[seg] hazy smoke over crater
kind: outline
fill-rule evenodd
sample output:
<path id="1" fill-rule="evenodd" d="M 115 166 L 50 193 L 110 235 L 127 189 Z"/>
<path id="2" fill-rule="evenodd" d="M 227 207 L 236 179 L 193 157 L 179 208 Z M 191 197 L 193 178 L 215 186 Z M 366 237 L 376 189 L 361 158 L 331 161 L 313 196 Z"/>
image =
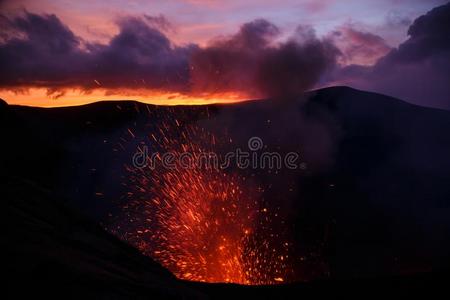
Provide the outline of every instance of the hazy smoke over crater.
<path id="1" fill-rule="evenodd" d="M 163 33 L 172 27 L 163 17 L 152 17 L 148 16 L 123 18 L 118 22 L 119 32 L 106 44 L 90 43 L 77 36 L 54 15 L 41 15 L 25 12 L 20 16 L 13 18 L 1 17 L 2 23 L 0 50 L 0 60 L 3 70 L 0 76 L 0 87 L 11 89 L 34 87 L 41 87 L 55 93 L 71 88 L 89 91 L 100 87 L 107 90 L 122 89 L 144 89 L 191 94 L 207 94 L 237 92 L 250 96 L 280 96 L 299 93 L 314 86 L 324 72 L 334 66 L 339 51 L 330 41 L 318 39 L 310 28 L 299 27 L 294 35 L 284 42 L 275 42 L 281 32 L 276 26 L 263 19 L 244 24 L 236 34 L 214 40 L 209 46 L 202 48 L 194 44 L 177 46 Z"/>
<path id="2" fill-rule="evenodd" d="M 217 40 L 207 47 L 196 51 L 192 57 L 191 63 L 192 67 L 192 82 L 194 91 L 241 91 L 256 96 L 281 96 L 298 94 L 314 86 L 324 72 L 330 69 L 335 65 L 337 56 L 339 52 L 330 41 L 318 39 L 311 28 L 305 27 L 298 27 L 296 33 L 285 42 L 274 42 L 280 32 L 276 26 L 263 19 L 259 19 L 252 22 L 244 24 L 235 35 Z"/>

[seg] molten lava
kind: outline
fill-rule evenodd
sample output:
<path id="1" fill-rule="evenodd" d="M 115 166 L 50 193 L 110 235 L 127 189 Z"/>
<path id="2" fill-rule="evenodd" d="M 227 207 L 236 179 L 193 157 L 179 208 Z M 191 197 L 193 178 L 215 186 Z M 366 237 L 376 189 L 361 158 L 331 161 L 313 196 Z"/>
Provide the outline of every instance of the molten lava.
<path id="1" fill-rule="evenodd" d="M 214 135 L 196 127 L 185 125 L 177 121 L 162 123 L 158 134 L 152 134 L 148 137 L 156 149 L 173 153 L 175 164 L 170 168 L 163 165 L 164 159 L 160 152 L 155 156 L 156 162 L 143 168 L 128 167 L 130 184 L 129 201 L 123 210 L 128 216 L 127 223 L 118 229 L 118 233 L 125 228 L 127 232 L 122 234 L 123 238 L 160 263 L 181 279 L 205 282 L 225 282 L 256 285 L 281 283 L 286 280 L 286 276 L 289 271 L 287 265 L 289 244 L 270 229 L 270 224 L 277 218 L 264 205 L 261 196 L 261 189 L 252 189 L 252 185 L 243 177 L 211 165 L 200 165 L 181 166 L 180 159 L 183 153 L 190 153 L 194 162 L 204 153 L 217 152 L 219 148 Z"/>

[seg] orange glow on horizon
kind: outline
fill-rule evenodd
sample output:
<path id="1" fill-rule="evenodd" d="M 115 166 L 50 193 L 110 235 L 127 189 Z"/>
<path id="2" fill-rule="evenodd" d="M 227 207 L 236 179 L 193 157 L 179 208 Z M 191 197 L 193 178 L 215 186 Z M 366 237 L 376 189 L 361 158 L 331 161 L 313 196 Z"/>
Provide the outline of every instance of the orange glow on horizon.
<path id="1" fill-rule="evenodd" d="M 247 96 L 239 93 L 232 92 L 209 94 L 189 95 L 176 92 L 153 91 L 148 89 L 122 90 L 118 90 L 112 91 L 104 89 L 96 89 L 87 93 L 76 89 L 68 89 L 63 91 L 63 95 L 56 97 L 55 96 L 59 91 L 54 94 L 50 94 L 46 88 L 31 88 L 17 91 L 0 89 L 0 98 L 4 100 L 11 105 L 18 105 L 51 108 L 52 107 L 62 107 L 83 105 L 101 101 L 137 101 L 148 104 L 159 105 L 201 105 L 221 103 L 233 103 L 245 101 L 251 99 Z"/>

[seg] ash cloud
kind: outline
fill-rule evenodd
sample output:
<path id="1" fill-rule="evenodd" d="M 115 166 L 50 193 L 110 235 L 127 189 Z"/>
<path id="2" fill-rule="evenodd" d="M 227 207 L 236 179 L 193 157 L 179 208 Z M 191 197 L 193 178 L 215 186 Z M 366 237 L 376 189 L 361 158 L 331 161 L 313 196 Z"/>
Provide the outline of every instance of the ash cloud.
<path id="1" fill-rule="evenodd" d="M 448 4 L 435 8 L 426 14 L 416 19 L 410 27 L 408 31 L 409 38 L 397 48 L 392 50 L 385 56 L 379 59 L 374 66 L 368 67 L 353 65 L 338 70 L 334 78 L 339 81 L 362 89 L 375 91 L 387 94 L 418 104 L 450 109 L 450 100 L 448 96 L 450 92 L 449 80 L 450 76 L 450 2 Z"/>
<path id="2" fill-rule="evenodd" d="M 238 33 L 232 36 L 214 41 L 211 45 L 196 52 L 192 59 L 192 74 L 193 90 L 198 91 L 242 91 L 255 96 L 270 96 L 275 97 L 297 95 L 304 91 L 313 87 L 324 73 L 334 67 L 339 51 L 331 41 L 318 39 L 311 28 L 299 26 L 294 34 L 285 42 L 275 42 L 280 30 L 274 25 L 262 19 L 242 25 Z"/>
<path id="3" fill-rule="evenodd" d="M 240 92 L 250 96 L 281 96 L 300 93 L 314 86 L 323 74 L 334 66 L 339 52 L 331 41 L 318 39 L 311 28 L 299 27 L 294 35 L 285 42 L 277 42 L 280 32 L 276 26 L 262 19 L 244 24 L 236 34 L 214 40 L 209 46 L 202 48 L 194 44 L 178 46 L 173 43 L 164 33 L 175 30 L 163 16 L 126 17 L 118 20 L 119 33 L 106 44 L 90 43 L 77 36 L 54 15 L 41 15 L 25 12 L 20 16 L 14 18 L 0 17 L 3 25 L 0 43 L 0 62 L 3 68 L 0 78 L 0 87 L 12 89 L 35 87 L 47 88 L 50 94 L 62 96 L 64 89 L 71 88 L 80 89 L 86 92 L 100 87 L 106 89 L 136 88 L 153 89 L 190 94 L 201 94 L 229 92 Z"/>

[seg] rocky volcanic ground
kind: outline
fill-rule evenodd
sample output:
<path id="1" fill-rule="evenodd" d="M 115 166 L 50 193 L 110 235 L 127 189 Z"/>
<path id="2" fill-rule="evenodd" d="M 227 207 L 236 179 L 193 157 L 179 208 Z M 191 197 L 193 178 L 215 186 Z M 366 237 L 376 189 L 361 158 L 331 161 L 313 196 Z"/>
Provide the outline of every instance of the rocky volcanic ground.
<path id="1" fill-rule="evenodd" d="M 245 143 L 249 136 L 259 136 L 269 145 L 298 146 L 308 167 L 293 174 L 282 174 L 281 180 L 273 174 L 259 173 L 255 175 L 261 183 L 272 182 L 274 187 L 265 196 L 275 199 L 275 194 L 289 201 L 280 203 L 292 212 L 290 220 L 298 233 L 295 237 L 296 251 L 307 258 L 307 262 L 298 265 L 306 282 L 281 286 L 249 287 L 181 282 L 152 260 L 105 231 L 100 224 L 108 223 L 108 214 L 117 212 L 117 202 L 126 191 L 121 185 L 124 165 L 131 153 L 117 150 L 117 146 L 130 127 L 138 133 L 153 130 L 144 111 L 167 109 L 131 102 L 109 102 L 69 108 L 47 109 L 0 105 L 2 146 L 0 152 L 3 236 L 0 247 L 4 250 L 2 268 L 7 288 L 5 292 L 13 298 L 23 295 L 43 295 L 61 298 L 187 298 L 228 298 L 240 296 L 258 296 L 262 298 L 281 298 L 339 294 L 346 296 L 431 293 L 438 290 L 445 291 L 450 249 L 450 158 L 450 112 L 414 106 L 396 99 L 346 88 L 330 88 L 313 92 L 292 102 L 257 101 L 225 106 L 210 106 L 211 117 L 206 124 L 212 131 L 225 125 L 236 141 Z M 204 107 L 190 109 L 193 122 L 203 121 L 197 119 Z M 285 192 L 286 184 L 294 185 L 296 192 L 292 195 Z M 306 255 L 313 252 L 314 258 Z"/>

